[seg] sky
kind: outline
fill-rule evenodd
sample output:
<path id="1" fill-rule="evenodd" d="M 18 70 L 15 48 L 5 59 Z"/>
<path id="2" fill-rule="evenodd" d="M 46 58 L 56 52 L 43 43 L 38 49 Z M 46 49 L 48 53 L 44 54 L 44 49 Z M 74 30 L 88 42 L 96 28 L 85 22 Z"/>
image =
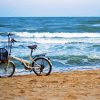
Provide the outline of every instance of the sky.
<path id="1" fill-rule="evenodd" d="M 83 16 L 87 17 L 88 15 L 88 17 L 95 16 L 100 17 L 100 0 L 0 0 L 0 17 L 85 17 Z"/>

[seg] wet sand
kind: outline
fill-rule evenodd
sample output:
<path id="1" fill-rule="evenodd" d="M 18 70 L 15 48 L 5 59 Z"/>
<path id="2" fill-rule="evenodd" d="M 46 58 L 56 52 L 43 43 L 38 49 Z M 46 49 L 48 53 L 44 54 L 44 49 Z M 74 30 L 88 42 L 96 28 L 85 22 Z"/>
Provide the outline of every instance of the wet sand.
<path id="1" fill-rule="evenodd" d="M 76 71 L 72 72 L 56 73 L 52 73 L 51 75 L 47 76 L 43 76 L 29 75 L 19 76 L 15 76 L 8 78 L 0 78 L 0 100 L 100 100 L 100 70 L 94 70 L 90 71 Z"/>

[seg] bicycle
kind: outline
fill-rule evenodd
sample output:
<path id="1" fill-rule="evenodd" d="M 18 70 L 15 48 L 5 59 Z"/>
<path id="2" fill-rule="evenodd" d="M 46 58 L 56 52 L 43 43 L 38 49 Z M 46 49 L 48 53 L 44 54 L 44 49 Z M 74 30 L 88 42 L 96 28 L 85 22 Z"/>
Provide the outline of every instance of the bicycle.
<path id="1" fill-rule="evenodd" d="M 47 54 L 43 54 L 37 55 L 33 57 L 32 58 L 33 50 L 36 50 L 37 46 L 38 45 L 32 45 L 27 47 L 31 50 L 31 52 L 29 56 L 30 60 L 28 61 L 24 59 L 13 56 L 11 56 L 12 44 L 13 46 L 14 42 L 18 42 L 13 38 L 11 36 L 13 35 L 9 33 L 8 36 L 8 46 L 9 50 L 8 51 L 4 48 L 0 48 L 0 72 L 2 72 L 2 74 L 0 74 L 0 77 L 9 77 L 13 76 L 13 75 L 15 71 L 15 65 L 13 61 L 10 59 L 16 60 L 20 62 L 21 62 L 25 69 L 31 71 L 29 72 L 33 71 L 36 75 L 40 76 L 44 76 L 42 75 L 46 76 L 50 74 L 52 69 L 52 64 L 50 58 L 49 58 L 45 56 Z"/>

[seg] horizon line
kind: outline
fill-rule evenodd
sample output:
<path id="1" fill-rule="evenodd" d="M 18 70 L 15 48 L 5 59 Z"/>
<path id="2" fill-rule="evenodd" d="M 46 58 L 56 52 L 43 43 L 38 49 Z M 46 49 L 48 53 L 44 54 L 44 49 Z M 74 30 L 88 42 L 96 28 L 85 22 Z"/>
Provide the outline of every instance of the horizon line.
<path id="1" fill-rule="evenodd" d="M 100 17 L 100 16 L 0 16 L 1 17 Z"/>

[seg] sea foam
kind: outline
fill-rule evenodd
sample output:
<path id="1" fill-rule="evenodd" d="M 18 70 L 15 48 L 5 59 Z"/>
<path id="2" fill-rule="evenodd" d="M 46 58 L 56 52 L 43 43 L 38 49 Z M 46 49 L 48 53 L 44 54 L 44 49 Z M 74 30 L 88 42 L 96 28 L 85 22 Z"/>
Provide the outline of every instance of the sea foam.
<path id="1" fill-rule="evenodd" d="M 79 37 L 79 38 L 83 37 L 81 38 L 86 37 L 88 38 L 91 37 L 89 38 L 94 37 L 100 37 L 100 33 L 62 33 L 64 32 L 58 33 L 51 33 L 47 32 L 41 33 L 36 32 L 36 33 L 22 32 L 13 32 L 16 36 L 23 37 L 29 37 L 42 38 L 76 38 Z"/>

